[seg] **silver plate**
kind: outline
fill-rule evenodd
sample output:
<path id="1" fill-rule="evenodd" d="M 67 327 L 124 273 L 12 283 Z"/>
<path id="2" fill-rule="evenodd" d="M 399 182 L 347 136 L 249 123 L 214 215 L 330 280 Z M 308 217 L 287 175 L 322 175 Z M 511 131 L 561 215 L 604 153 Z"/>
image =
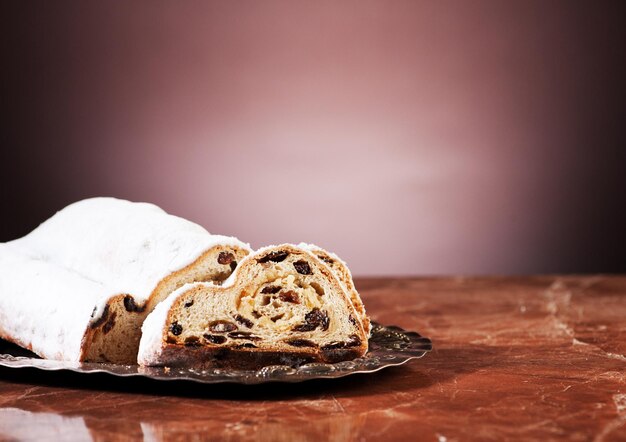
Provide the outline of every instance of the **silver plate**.
<path id="1" fill-rule="evenodd" d="M 29 352 L 5 341 L 0 341 L 0 366 L 12 368 L 33 368 L 50 371 L 67 370 L 82 373 L 106 373 L 114 376 L 127 377 L 145 377 L 157 380 L 184 380 L 208 384 L 225 382 L 245 384 L 258 384 L 268 382 L 296 382 L 324 378 L 338 378 L 359 373 L 372 373 L 388 367 L 401 365 L 413 359 L 420 358 L 433 348 L 431 341 L 415 332 L 406 331 L 396 326 L 386 326 L 373 323 L 372 332 L 369 342 L 369 352 L 363 357 L 333 364 L 311 363 L 295 367 L 280 365 L 267 366 L 257 370 L 211 369 L 203 370 L 156 367 L 142 367 L 135 365 L 123 365 L 107 363 L 78 363 L 41 359 Z"/>

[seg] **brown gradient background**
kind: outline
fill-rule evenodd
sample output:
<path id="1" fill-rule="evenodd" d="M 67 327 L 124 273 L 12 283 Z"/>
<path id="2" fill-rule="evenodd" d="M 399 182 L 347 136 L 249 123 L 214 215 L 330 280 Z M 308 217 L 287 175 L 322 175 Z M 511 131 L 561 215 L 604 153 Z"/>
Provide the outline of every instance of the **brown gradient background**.
<path id="1" fill-rule="evenodd" d="M 524 1 L 405 2 L 401 1 L 117 2 L 83 4 L 2 2 L 0 241 L 22 236 L 62 206 L 88 196 L 107 195 L 152 202 L 203 225 L 213 232 L 235 235 L 257 247 L 269 243 L 309 241 L 337 251 L 348 261 L 356 274 L 510 273 L 626 271 L 624 148 L 624 2 Z"/>

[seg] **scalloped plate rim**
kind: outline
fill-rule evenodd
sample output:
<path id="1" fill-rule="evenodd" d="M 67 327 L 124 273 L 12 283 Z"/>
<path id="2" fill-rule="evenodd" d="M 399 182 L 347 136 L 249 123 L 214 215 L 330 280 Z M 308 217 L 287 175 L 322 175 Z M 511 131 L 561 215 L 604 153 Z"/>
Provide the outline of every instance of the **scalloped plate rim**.
<path id="1" fill-rule="evenodd" d="M 370 368 L 356 367 L 352 370 L 330 371 L 326 373 L 306 373 L 298 372 L 274 378 L 258 375 L 253 375 L 254 371 L 243 371 L 241 376 L 226 377 L 215 374 L 208 374 L 203 377 L 199 374 L 196 378 L 186 375 L 174 376 L 154 375 L 138 372 L 123 373 L 103 368 L 88 368 L 68 365 L 81 363 L 68 362 L 66 366 L 44 366 L 37 363 L 28 363 L 28 361 L 45 361 L 44 359 L 32 358 L 21 356 L 15 356 L 8 353 L 0 353 L 0 366 L 15 369 L 28 368 L 50 372 L 68 371 L 81 374 L 90 374 L 94 373 L 111 375 L 120 378 L 131 378 L 135 377 L 146 378 L 157 381 L 179 381 L 206 384 L 231 383 L 245 385 L 254 385 L 277 382 L 282 383 L 297 383 L 320 379 L 334 379 L 343 378 L 350 375 L 376 373 L 386 368 L 402 366 L 411 361 L 424 357 L 432 348 L 432 341 L 414 331 L 408 331 L 394 325 L 384 325 L 372 322 L 373 328 L 377 327 L 380 329 L 400 333 L 415 343 L 419 343 L 424 347 L 419 349 L 411 349 L 411 353 L 402 349 L 394 350 L 400 354 L 399 359 L 394 361 L 383 361 L 378 365 Z M 365 359 L 377 351 L 372 351 L 363 356 Z M 132 367 L 138 366 L 123 364 L 119 366 Z M 65 361 L 52 361 L 51 362 L 61 364 Z M 181 370 L 173 367 L 170 371 Z M 333 366 L 336 364 L 323 364 Z"/>

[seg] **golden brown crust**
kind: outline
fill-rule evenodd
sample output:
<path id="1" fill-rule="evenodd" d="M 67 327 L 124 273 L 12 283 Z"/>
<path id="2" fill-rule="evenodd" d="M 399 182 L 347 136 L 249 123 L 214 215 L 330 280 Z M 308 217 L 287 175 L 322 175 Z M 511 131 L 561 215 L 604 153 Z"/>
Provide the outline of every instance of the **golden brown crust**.
<path id="1" fill-rule="evenodd" d="M 264 366 L 275 365 L 282 365 L 297 366 L 307 363 L 317 362 L 322 363 L 334 363 L 342 361 L 355 359 L 364 353 L 358 348 L 328 350 L 314 353 L 303 351 L 288 352 L 273 350 L 263 350 L 252 348 L 235 349 L 226 347 L 222 348 L 213 346 L 183 346 L 175 344 L 166 344 L 160 357 L 159 363 L 153 366 L 184 367 L 192 367 L 200 369 L 211 368 L 242 369 L 242 370 L 257 369 Z"/>
<path id="2" fill-rule="evenodd" d="M 196 347 L 187 347 L 175 344 L 166 344 L 160 357 L 159 366 L 206 368 L 253 369 L 269 365 L 299 365 L 304 363 L 316 361 L 315 355 L 303 352 L 297 352 L 289 353 L 273 351 L 258 351 L 258 349 L 244 349 L 238 350 L 208 346 Z"/>

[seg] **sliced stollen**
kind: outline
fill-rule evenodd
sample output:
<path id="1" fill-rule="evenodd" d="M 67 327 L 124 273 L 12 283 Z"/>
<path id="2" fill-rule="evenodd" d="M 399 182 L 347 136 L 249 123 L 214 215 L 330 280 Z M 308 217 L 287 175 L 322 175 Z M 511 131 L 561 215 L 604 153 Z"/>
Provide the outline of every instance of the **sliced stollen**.
<path id="1" fill-rule="evenodd" d="M 362 323 L 344 288 L 332 271 L 312 253 L 296 246 L 286 244 L 261 249 L 245 258 L 226 282 L 221 286 L 204 283 L 189 284 L 174 292 L 151 313 L 144 323 L 137 363 L 146 366 L 183 366 L 251 368 L 274 364 L 297 364 L 305 362 L 336 362 L 361 356 L 367 352 L 368 342 Z"/>
<path id="2" fill-rule="evenodd" d="M 337 255 L 313 244 L 300 243 L 298 246 L 307 250 L 314 254 L 330 268 L 344 286 L 356 310 L 363 325 L 365 332 L 369 336 L 371 332 L 371 325 L 361 298 L 354 284 L 352 275 L 346 263 Z"/>
<path id="3" fill-rule="evenodd" d="M 56 300 L 64 307 L 55 314 L 67 315 L 82 325 L 85 313 L 72 308 L 65 298 L 74 298 L 84 291 L 85 280 L 103 286 L 102 295 L 96 303 L 94 295 L 86 296 L 92 304 L 79 354 L 53 351 L 50 347 L 42 348 L 26 341 L 23 336 L 6 334 L 6 338 L 31 348 L 38 355 L 63 359 L 100 362 L 135 363 L 143 321 L 149 312 L 172 292 L 186 283 L 197 281 L 211 281 L 219 283 L 227 279 L 237 265 L 250 251 L 249 246 L 234 238 L 211 234 L 196 223 L 168 214 L 153 204 L 132 202 L 111 198 L 92 198 L 75 203 L 60 211 L 25 237 L 6 243 L 7 248 L 29 260 L 22 272 L 11 272 L 6 268 L 0 268 L 0 278 L 8 280 L 7 286 L 13 290 L 1 290 L 0 298 L 12 297 L 16 287 L 23 285 L 22 295 L 34 305 L 46 297 Z M 29 267 L 44 264 L 77 276 L 72 283 L 62 279 L 52 270 L 43 273 L 29 272 Z M 47 286 L 51 290 L 33 290 L 27 289 L 34 279 L 43 289 Z M 8 309 L 0 314 L 9 316 L 14 313 Z M 42 334 L 46 331 L 35 328 L 34 334 Z M 27 308 L 19 314 L 30 315 Z"/>

